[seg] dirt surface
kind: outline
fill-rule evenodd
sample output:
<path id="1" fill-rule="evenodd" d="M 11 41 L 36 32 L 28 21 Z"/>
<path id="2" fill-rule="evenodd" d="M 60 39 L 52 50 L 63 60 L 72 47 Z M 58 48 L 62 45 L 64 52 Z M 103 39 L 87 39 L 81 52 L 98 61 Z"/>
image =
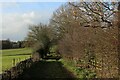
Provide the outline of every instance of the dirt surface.
<path id="1" fill-rule="evenodd" d="M 52 79 L 52 80 L 56 79 L 54 80 L 59 79 L 70 80 L 75 78 L 73 74 L 65 68 L 64 68 L 62 63 L 59 61 L 54 61 L 56 60 L 52 61 L 41 61 L 37 62 L 30 68 L 26 70 L 25 69 L 22 75 L 20 75 L 20 77 L 16 80 L 43 80 L 43 78 L 45 78 L 49 80 Z"/>

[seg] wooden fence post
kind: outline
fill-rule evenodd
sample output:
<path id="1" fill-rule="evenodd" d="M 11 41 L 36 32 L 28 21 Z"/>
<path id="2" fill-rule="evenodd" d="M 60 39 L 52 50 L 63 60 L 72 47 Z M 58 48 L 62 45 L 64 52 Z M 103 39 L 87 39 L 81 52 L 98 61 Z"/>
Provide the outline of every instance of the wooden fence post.
<path id="1" fill-rule="evenodd" d="M 15 58 L 11 61 L 13 62 L 12 66 L 15 66 Z"/>

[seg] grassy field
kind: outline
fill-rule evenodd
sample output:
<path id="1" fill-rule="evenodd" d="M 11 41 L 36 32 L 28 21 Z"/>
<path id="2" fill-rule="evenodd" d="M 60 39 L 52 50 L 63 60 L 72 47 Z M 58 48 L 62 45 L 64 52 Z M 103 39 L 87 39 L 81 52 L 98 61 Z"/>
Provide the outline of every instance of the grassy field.
<path id="1" fill-rule="evenodd" d="M 1 53 L 2 51 L 2 56 L 0 56 L 0 58 L 2 61 L 2 71 L 0 71 L 0 73 L 3 73 L 1 72 L 12 67 L 13 65 L 14 67 L 14 63 L 15 64 L 30 57 L 31 55 L 32 50 L 28 48 L 21 48 L 19 49 L 12 49 L 0 50 Z"/>

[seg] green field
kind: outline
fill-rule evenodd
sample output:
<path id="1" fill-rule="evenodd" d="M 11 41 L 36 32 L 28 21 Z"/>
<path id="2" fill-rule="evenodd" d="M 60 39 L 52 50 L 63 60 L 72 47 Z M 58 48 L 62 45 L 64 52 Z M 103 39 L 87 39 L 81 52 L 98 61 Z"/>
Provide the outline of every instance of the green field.
<path id="1" fill-rule="evenodd" d="M 0 50 L 1 53 L 2 51 L 2 56 L 0 56 L 0 58 L 2 61 L 2 71 L 0 71 L 0 73 L 5 70 L 9 69 L 13 66 L 15 66 L 13 65 L 28 58 L 30 58 L 32 50 L 28 48 L 21 48 L 19 49 L 12 49 Z"/>

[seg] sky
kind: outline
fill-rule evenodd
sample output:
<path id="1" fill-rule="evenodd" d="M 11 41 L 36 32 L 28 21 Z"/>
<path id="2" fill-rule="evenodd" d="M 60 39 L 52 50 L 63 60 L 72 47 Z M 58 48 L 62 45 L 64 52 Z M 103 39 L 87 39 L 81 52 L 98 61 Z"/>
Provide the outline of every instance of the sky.
<path id="1" fill-rule="evenodd" d="M 40 22 L 48 24 L 46 23 L 48 23 L 50 18 L 52 17 L 52 13 L 57 9 L 63 4 L 66 2 L 71 1 L 78 1 L 76 0 L 0 0 L 0 40 L 3 39 L 8 39 L 8 38 L 13 41 L 24 40 L 27 35 L 28 31 L 28 28 L 30 24 L 39 24 Z M 108 1 L 110 0 L 106 0 L 104 1 Z M 90 0 L 86 0 L 88 1 Z"/>
<path id="2" fill-rule="evenodd" d="M 27 35 L 28 31 L 28 28 L 30 24 L 39 24 L 41 22 L 46 24 L 48 23 L 50 18 L 52 17 L 52 13 L 57 9 L 63 4 L 66 2 L 6 2 L 8 3 L 4 2 L 1 4 L 0 5 L 1 7 L 0 14 L 2 18 L 1 17 L 0 22 L 2 26 L 1 28 L 0 26 L 0 31 L 2 31 L 2 39 L 8 39 L 8 38 L 12 41 L 24 40 Z M 1 36 L 0 38 L 1 40 Z"/>

